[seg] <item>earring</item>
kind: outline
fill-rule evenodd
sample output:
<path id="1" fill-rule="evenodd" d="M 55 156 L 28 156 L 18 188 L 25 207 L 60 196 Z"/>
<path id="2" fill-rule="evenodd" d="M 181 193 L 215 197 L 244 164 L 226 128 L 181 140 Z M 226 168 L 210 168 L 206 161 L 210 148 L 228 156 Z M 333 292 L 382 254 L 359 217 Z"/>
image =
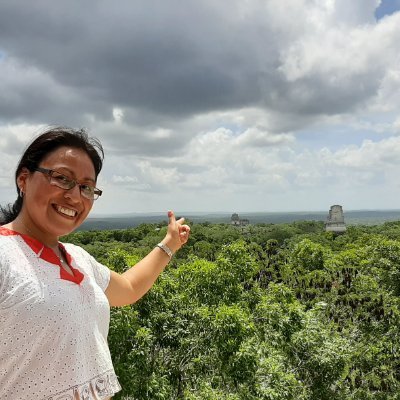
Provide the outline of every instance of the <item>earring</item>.
<path id="1" fill-rule="evenodd" d="M 19 188 L 19 195 L 22 199 L 24 197 L 24 193 L 21 188 L 20 190 Z"/>

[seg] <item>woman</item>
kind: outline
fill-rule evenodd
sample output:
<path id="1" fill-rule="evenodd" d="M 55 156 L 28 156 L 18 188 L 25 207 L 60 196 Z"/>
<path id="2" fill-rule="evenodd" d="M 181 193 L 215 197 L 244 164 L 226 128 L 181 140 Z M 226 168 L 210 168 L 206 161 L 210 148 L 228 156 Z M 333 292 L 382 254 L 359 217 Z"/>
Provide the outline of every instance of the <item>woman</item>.
<path id="1" fill-rule="evenodd" d="M 102 193 L 96 186 L 97 177 L 102 168 L 103 152 L 101 145 L 97 140 L 88 138 L 85 132 L 56 127 L 47 131 L 35 139 L 25 151 L 17 167 L 15 178 L 18 196 L 13 206 L 1 207 L 0 225 L 0 399 L 5 400 L 67 400 L 108 399 L 121 389 L 113 368 L 107 342 L 110 306 L 119 306 L 134 303 L 148 291 L 176 251 L 187 242 L 190 231 L 183 218 L 176 220 L 172 211 L 168 212 L 169 222 L 166 236 L 143 260 L 121 275 L 100 264 L 79 246 L 59 243 L 59 237 L 71 232 L 85 220 L 94 202 Z"/>

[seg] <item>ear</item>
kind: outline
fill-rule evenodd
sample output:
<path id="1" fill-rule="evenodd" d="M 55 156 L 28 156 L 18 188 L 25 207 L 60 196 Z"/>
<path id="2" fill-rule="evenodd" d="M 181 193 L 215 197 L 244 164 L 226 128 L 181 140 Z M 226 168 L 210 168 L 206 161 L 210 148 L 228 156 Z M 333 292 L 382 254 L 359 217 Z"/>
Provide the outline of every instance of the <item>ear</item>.
<path id="1" fill-rule="evenodd" d="M 25 167 L 23 168 L 22 168 L 16 180 L 17 186 L 18 186 L 20 191 L 24 193 L 26 188 L 26 184 L 27 180 L 30 175 L 30 171 Z"/>

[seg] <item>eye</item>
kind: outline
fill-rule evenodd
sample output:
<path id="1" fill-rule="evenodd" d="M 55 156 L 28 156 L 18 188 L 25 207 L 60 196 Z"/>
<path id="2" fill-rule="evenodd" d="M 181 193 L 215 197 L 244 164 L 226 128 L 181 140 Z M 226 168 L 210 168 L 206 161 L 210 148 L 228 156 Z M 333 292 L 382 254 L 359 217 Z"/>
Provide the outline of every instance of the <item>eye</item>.
<path id="1" fill-rule="evenodd" d="M 59 182 L 61 183 L 68 184 L 72 181 L 65 176 L 60 174 L 54 174 L 53 176 L 53 180 L 54 179 Z"/>
<path id="2" fill-rule="evenodd" d="M 84 184 L 81 185 L 81 190 L 82 190 L 86 193 L 92 195 L 94 192 L 94 188 L 91 186 Z"/>

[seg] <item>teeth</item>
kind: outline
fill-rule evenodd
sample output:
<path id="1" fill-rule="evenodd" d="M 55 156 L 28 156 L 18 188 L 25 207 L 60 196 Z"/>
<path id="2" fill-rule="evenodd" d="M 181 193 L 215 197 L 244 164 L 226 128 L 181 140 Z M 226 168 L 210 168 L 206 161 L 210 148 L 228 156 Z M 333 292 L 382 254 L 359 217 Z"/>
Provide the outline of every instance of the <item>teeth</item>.
<path id="1" fill-rule="evenodd" d="M 73 217 L 76 215 L 76 211 L 59 206 L 58 205 L 57 209 L 59 212 L 68 216 Z"/>

